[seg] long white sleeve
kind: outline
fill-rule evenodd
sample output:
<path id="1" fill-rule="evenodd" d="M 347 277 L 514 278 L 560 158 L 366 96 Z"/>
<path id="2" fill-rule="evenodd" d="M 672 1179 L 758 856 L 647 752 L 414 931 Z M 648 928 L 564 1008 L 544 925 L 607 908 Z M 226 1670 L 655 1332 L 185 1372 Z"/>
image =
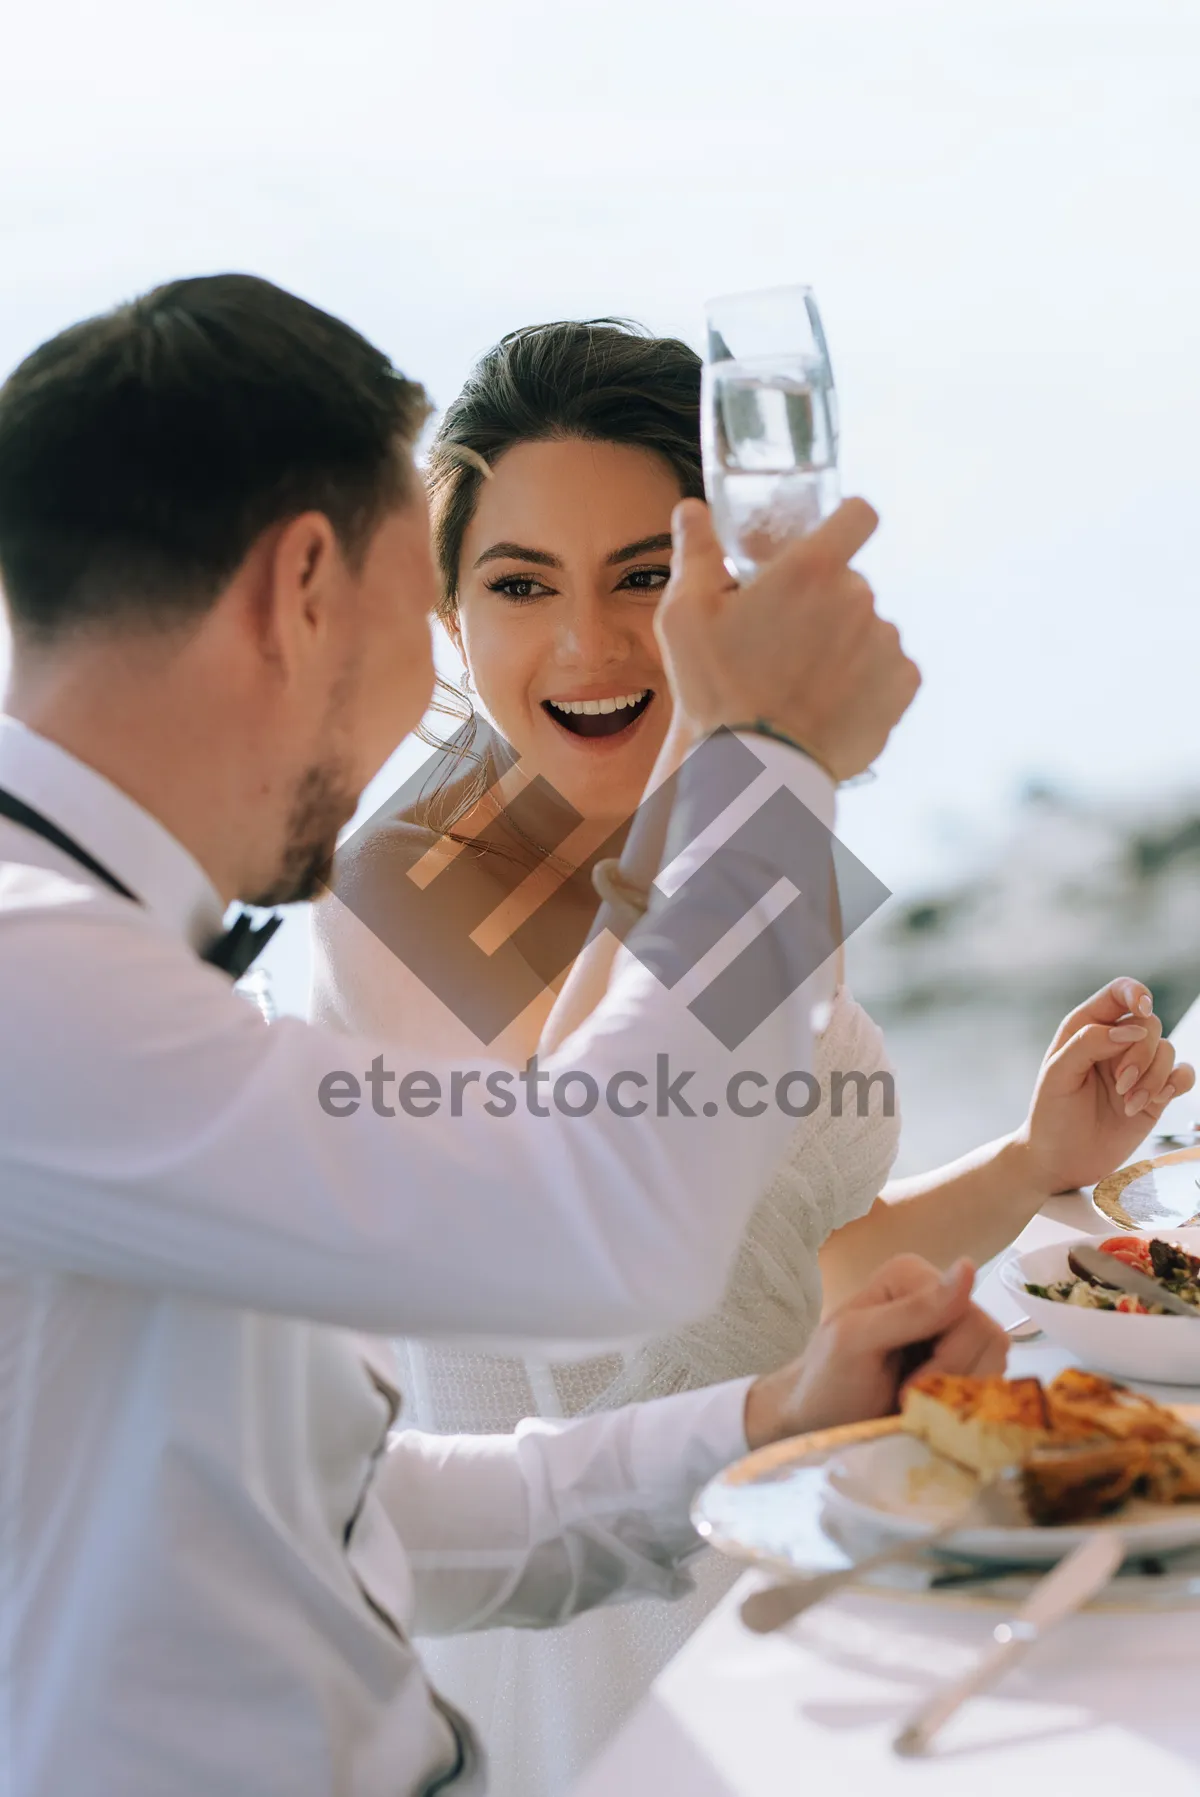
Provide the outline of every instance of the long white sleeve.
<path id="1" fill-rule="evenodd" d="M 743 1417 L 749 1380 L 740 1380 L 566 1423 L 525 1422 L 510 1436 L 441 1437 L 408 1431 L 396 1439 L 376 1479 L 375 1490 L 405 1544 L 415 1593 L 414 1627 L 419 1634 L 440 1634 L 502 1624 L 545 1628 L 600 1604 L 639 1595 L 677 1596 L 691 1587 L 684 1563 L 701 1545 L 688 1519 L 689 1504 L 702 1484 L 746 1450 Z"/>
<path id="2" fill-rule="evenodd" d="M 803 756 L 755 737 L 761 781 L 678 857 L 675 885 L 703 865 L 682 939 L 648 917 L 641 950 L 656 972 L 626 953 L 609 999 L 545 1070 L 587 1069 L 603 1094 L 615 1077 L 643 1069 L 651 1102 L 645 1116 L 619 1116 L 602 1103 L 590 1116 L 487 1114 L 481 1102 L 488 1065 L 455 1116 L 446 1101 L 452 1069 L 426 1067 L 444 1096 L 436 1115 L 411 1117 L 386 1098 L 395 1115 L 377 1115 L 364 1082 L 377 1055 L 402 1078 L 388 1051 L 287 1019 L 269 1028 L 151 914 L 91 886 L 10 866 L 0 888 L 0 982 L 9 1047 L 0 1094 L 0 1255 L 26 1269 L 79 1274 L 384 1333 L 615 1339 L 691 1317 L 717 1303 L 746 1220 L 791 1132 L 792 1119 L 771 1102 L 757 1116 L 733 1116 L 726 1095 L 731 1073 L 752 1070 L 751 1099 L 809 1061 L 813 985 L 791 996 L 732 1054 L 687 1007 L 688 979 L 674 981 L 703 939 L 744 914 L 743 934 L 770 920 L 771 887 L 795 873 L 794 844 L 735 846 L 734 829 L 763 798 L 787 787 L 826 825 L 833 819 L 830 782 Z M 317 1095 L 340 1069 L 363 1084 L 354 1113 L 331 1116 Z M 684 1074 L 691 1116 L 670 1105 L 655 1115 L 656 1067 Z M 808 891 L 826 891 L 827 864 L 814 868 Z M 686 787 L 680 805 L 682 836 L 690 835 Z M 708 861 L 715 840 L 733 844 Z"/>

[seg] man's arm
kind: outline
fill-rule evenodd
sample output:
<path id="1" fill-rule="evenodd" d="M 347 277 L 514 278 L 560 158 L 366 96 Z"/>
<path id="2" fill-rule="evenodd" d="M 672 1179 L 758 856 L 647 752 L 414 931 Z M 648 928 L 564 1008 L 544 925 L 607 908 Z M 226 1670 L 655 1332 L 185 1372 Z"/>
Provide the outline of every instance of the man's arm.
<path id="1" fill-rule="evenodd" d="M 685 847 L 676 870 L 697 871 L 679 926 L 650 914 L 644 951 L 655 973 L 630 956 L 607 1001 L 545 1067 L 533 1114 L 518 1078 L 481 1060 L 458 1116 L 451 1113 L 452 1068 L 430 1064 L 415 1114 L 400 1103 L 399 1080 L 412 1071 L 386 1049 L 285 1019 L 269 1027 L 218 977 L 121 900 L 80 890 L 78 903 L 0 911 L 6 1025 L 22 1045 L 0 1092 L 0 1253 L 12 1261 L 382 1332 L 613 1339 L 693 1316 L 717 1301 L 746 1219 L 793 1125 L 773 1102 L 759 1116 L 732 1115 L 725 1091 L 730 1072 L 750 1067 L 768 1084 L 809 1060 L 811 991 L 782 1003 L 734 1056 L 686 1006 L 686 981 L 671 985 L 708 929 L 717 938 L 742 914 L 764 925 L 774 874 L 763 833 L 738 848 L 735 808 L 721 854 L 701 842 Z M 776 744 L 730 738 L 707 745 L 715 756 L 752 757 L 765 795 L 793 794 L 831 820 L 832 786 L 810 760 Z M 551 1101 L 556 1078 L 566 1070 L 585 1069 L 602 1098 L 589 1116 L 568 1116 Z M 785 992 L 789 956 L 805 949 L 804 929 L 766 935 Z M 509 1116 L 485 1110 L 488 1075 L 502 1073 L 515 1103 Z M 377 1056 L 395 1077 L 375 1101 L 367 1079 Z M 325 1083 L 345 1069 L 360 1092 L 352 1115 L 346 1082 Z M 67 1041 L 72 1078 L 53 1079 Z M 680 837 L 688 835 L 687 782 L 681 791 Z M 779 877 L 794 869 L 787 845 L 779 845 Z M 707 780 L 697 786 L 694 803 L 711 811 Z M 825 959 L 820 943 L 806 947 L 814 965 Z"/>
<path id="2" fill-rule="evenodd" d="M 678 1597 L 692 1587 L 685 1563 L 702 1546 L 687 1515 L 694 1492 L 747 1449 L 744 1416 L 748 1379 L 564 1424 L 528 1420 L 512 1436 L 446 1437 L 411 1431 L 398 1436 L 373 1485 L 404 1544 L 415 1590 L 415 1633 L 444 1634 L 497 1626 L 547 1627 L 592 1607 L 636 1596 Z"/>
<path id="3" fill-rule="evenodd" d="M 284 1021 L 269 1028 L 147 920 L 113 898 L 81 893 L 76 918 L 68 901 L 0 912 L 0 985 L 7 1028 L 21 1045 L 0 1090 L 0 1255 L 21 1267 L 70 1272 L 376 1331 L 559 1339 L 614 1339 L 693 1318 L 717 1302 L 742 1232 L 792 1121 L 770 1088 L 809 1059 L 809 1016 L 817 994 L 794 979 L 827 955 L 830 785 L 876 757 L 918 685 L 894 629 L 877 617 L 869 587 L 846 564 L 875 527 L 871 509 L 854 500 L 731 595 L 704 507 L 681 503 L 671 581 L 656 618 L 677 703 L 700 732 L 762 724 L 806 746 L 812 758 L 752 734 L 748 741 L 773 790 L 760 808 L 751 787 L 754 826 L 712 805 L 713 756 L 695 754 L 681 776 L 668 859 L 683 845 L 670 900 L 638 928 L 630 955 L 600 1008 L 571 1036 L 542 1075 L 584 1070 L 598 1096 L 588 1115 L 533 1114 L 519 1094 L 507 1114 L 469 1103 L 512 1071 L 484 1065 L 462 1113 L 412 1116 L 381 1077 L 365 1104 L 360 1088 L 386 1050 Z M 750 977 L 711 983 L 713 948 L 736 921 L 760 949 Z M 780 880 L 800 885 L 786 927 L 772 927 Z M 330 1114 L 354 1087 L 327 1078 L 343 1069 L 360 1085 L 353 1115 Z M 728 733 L 704 748 L 744 762 L 749 747 Z"/>
<path id="4" fill-rule="evenodd" d="M 700 1544 L 687 1515 L 693 1496 L 708 1479 L 747 1450 L 813 1428 L 889 1412 L 898 1404 L 899 1349 L 917 1341 L 929 1344 L 928 1366 L 951 1373 L 998 1373 L 1004 1366 L 1008 1341 L 1002 1329 L 970 1303 L 973 1269 L 964 1262 L 947 1279 L 911 1255 L 888 1264 L 852 1302 L 823 1323 L 801 1359 L 764 1378 L 738 1381 L 566 1423 L 525 1422 L 513 1436 L 438 1437 L 412 1432 L 398 1437 L 373 1486 L 404 1543 L 414 1578 L 417 1632 L 439 1634 L 506 1624 L 544 1626 L 562 1622 L 580 1610 L 638 1595 L 676 1596 L 690 1588 L 686 1562 Z"/>

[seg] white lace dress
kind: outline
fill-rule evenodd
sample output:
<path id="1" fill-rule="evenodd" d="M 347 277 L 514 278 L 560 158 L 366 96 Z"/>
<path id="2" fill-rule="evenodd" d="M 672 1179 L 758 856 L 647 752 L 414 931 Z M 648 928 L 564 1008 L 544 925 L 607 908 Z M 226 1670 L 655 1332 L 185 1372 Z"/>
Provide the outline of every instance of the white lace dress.
<path id="1" fill-rule="evenodd" d="M 820 1318 L 821 1295 L 817 1251 L 830 1232 L 866 1212 L 888 1177 L 898 1143 L 899 1115 L 885 1116 L 882 1083 L 868 1085 L 867 1112 L 861 1116 L 850 1084 L 843 1116 L 830 1114 L 830 1073 L 887 1068 L 881 1032 L 841 987 L 811 1070 L 821 1080 L 822 1102 L 812 1116 L 799 1122 L 785 1157 L 752 1218 L 722 1307 L 704 1322 L 647 1343 L 629 1356 L 606 1355 L 565 1363 L 493 1356 L 446 1344 L 400 1343 L 400 1377 L 406 1421 L 435 1432 L 502 1432 L 528 1415 L 571 1416 L 771 1369 L 799 1352 Z M 423 1658 L 436 1687 L 473 1719 L 489 1752 L 491 1797 L 560 1797 L 739 1574 L 735 1564 L 706 1553 L 694 1563 L 695 1591 L 677 1603 L 649 1603 L 599 1610 L 547 1632 L 506 1629 L 422 1643 Z M 469 1067 L 482 1057 L 477 1039 L 343 906 L 332 897 L 316 908 L 313 1015 L 322 1022 L 395 1045 L 397 1073 L 419 1069 L 431 1055 Z M 487 1056 L 505 1058 L 505 1042 L 502 1036 Z"/>

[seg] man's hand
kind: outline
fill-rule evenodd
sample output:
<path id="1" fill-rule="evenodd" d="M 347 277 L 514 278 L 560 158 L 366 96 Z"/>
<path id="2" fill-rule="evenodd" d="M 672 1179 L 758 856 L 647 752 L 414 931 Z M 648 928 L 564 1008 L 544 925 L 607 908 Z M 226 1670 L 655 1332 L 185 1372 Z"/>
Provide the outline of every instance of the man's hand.
<path id="1" fill-rule="evenodd" d="M 1196 1074 L 1188 1063 L 1176 1063 L 1173 1047 L 1162 1039 L 1162 1023 L 1154 1012 L 1152 995 L 1142 983 L 1123 976 L 1096 993 L 1063 1020 L 1042 1063 L 1027 1120 L 1012 1139 L 1027 1164 L 1030 1185 L 1049 1194 L 1093 1184 L 1129 1158 L 1172 1098 L 1193 1089 Z"/>
<path id="2" fill-rule="evenodd" d="M 851 499 L 811 534 L 788 544 L 751 583 L 739 587 L 730 577 L 706 507 L 698 500 L 683 501 L 674 511 L 672 573 L 656 616 L 656 629 L 678 709 L 699 733 L 762 719 L 803 746 L 839 781 L 861 772 L 877 757 L 921 684 L 917 668 L 903 653 L 895 626 L 877 617 L 871 587 L 847 564 L 877 528 L 877 515 L 863 500 Z"/>
<path id="3" fill-rule="evenodd" d="M 961 1374 L 998 1374 L 1005 1368 L 1008 1340 L 1003 1328 L 970 1302 L 974 1268 L 961 1260 L 944 1275 L 917 1255 L 899 1255 L 884 1265 L 860 1292 L 822 1322 L 801 1359 L 755 1382 L 746 1398 L 746 1435 L 751 1448 L 813 1429 L 889 1414 L 897 1410 L 902 1383 L 914 1370 L 915 1355 L 920 1352 L 920 1369 Z"/>

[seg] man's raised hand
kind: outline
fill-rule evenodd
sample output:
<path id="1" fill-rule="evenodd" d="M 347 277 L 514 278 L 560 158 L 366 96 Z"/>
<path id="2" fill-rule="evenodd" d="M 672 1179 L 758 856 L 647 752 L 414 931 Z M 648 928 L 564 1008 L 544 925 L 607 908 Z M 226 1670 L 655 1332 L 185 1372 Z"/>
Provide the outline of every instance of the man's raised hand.
<path id="1" fill-rule="evenodd" d="M 919 672 L 902 650 L 896 627 L 877 616 L 871 587 L 848 564 L 877 527 L 877 514 L 863 500 L 851 499 L 812 533 L 789 544 L 745 587 L 731 579 L 706 506 L 696 499 L 676 506 L 671 577 L 655 622 L 678 708 L 699 732 L 762 720 L 800 744 L 838 781 L 852 777 L 874 762 L 920 686 Z"/>

